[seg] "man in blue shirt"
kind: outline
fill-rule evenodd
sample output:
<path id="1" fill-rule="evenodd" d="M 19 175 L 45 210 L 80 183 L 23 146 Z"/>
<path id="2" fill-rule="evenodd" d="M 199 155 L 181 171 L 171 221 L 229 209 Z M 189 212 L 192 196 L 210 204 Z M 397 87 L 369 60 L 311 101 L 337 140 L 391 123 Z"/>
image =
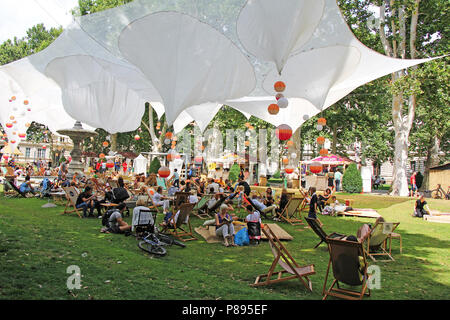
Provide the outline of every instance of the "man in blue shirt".
<path id="1" fill-rule="evenodd" d="M 271 212 L 272 216 L 272 217 L 276 217 L 276 212 L 275 212 L 277 207 L 276 205 L 272 205 L 268 207 L 267 207 L 258 199 L 256 194 L 253 194 L 251 201 L 258 211 L 262 214 L 267 218 L 267 213 Z"/>
<path id="2" fill-rule="evenodd" d="M 178 174 L 177 169 L 174 169 L 174 173 L 173 178 L 174 180 L 173 185 L 174 187 L 178 187 L 179 189 L 179 172 Z"/>

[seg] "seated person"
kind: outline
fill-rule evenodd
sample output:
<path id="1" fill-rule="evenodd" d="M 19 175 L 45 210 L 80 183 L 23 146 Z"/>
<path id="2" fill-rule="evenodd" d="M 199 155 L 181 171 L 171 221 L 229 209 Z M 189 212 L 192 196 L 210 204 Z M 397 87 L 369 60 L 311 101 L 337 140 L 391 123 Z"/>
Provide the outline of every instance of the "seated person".
<path id="1" fill-rule="evenodd" d="M 215 214 L 215 218 L 216 236 L 223 237 L 224 241 L 223 243 L 226 247 L 233 246 L 238 246 L 234 242 L 234 229 L 233 220 L 231 216 L 226 212 L 230 209 L 228 205 L 223 204 L 220 208 L 219 213 Z"/>
<path id="2" fill-rule="evenodd" d="M 155 206 L 158 207 L 162 206 L 163 208 L 164 214 L 167 214 L 169 211 L 170 203 L 167 197 L 164 197 L 162 194 L 162 190 L 163 190 L 161 186 L 159 186 L 152 196 L 152 201 Z"/>
<path id="3" fill-rule="evenodd" d="M 246 210 L 248 214 L 245 219 L 247 223 L 248 234 L 249 235 L 250 243 L 252 244 L 256 242 L 258 245 L 261 238 L 261 230 L 260 226 L 262 221 L 261 220 L 259 211 L 255 210 L 254 209 L 251 205 L 247 205 Z M 249 225 L 248 223 L 250 222 L 253 224 Z M 259 223 L 259 228 L 257 227 L 258 225 Z"/>
<path id="4" fill-rule="evenodd" d="M 272 205 L 268 207 L 265 206 L 257 196 L 256 194 L 253 194 L 251 200 L 254 205 L 258 211 L 262 214 L 267 218 L 267 213 L 269 213 L 270 212 L 273 218 L 276 217 L 276 209 L 277 209 L 276 205 Z"/>
<path id="5" fill-rule="evenodd" d="M 353 208 L 344 204 L 339 203 L 339 202 L 336 197 L 337 196 L 332 196 L 331 199 L 331 205 L 329 206 L 325 206 L 323 210 L 324 213 L 323 214 L 329 213 L 330 211 L 330 214 L 334 215 L 339 212 L 353 211 Z"/>
<path id="6" fill-rule="evenodd" d="M 84 192 L 80 193 L 77 199 L 76 204 L 76 208 L 78 209 L 82 208 L 83 210 L 83 215 L 86 219 L 87 215 L 87 211 L 88 207 L 90 210 L 89 217 L 93 216 L 93 212 L 95 207 L 94 200 L 94 195 L 92 194 L 92 190 L 89 186 L 87 187 L 86 187 Z"/>
<path id="7" fill-rule="evenodd" d="M 264 197 L 263 200 L 264 205 L 269 207 L 270 206 L 274 205 L 275 201 L 272 194 L 273 193 L 271 188 L 270 187 L 266 189 L 266 192 Z"/>
<path id="8" fill-rule="evenodd" d="M 222 197 L 222 194 L 218 193 L 215 193 L 213 197 L 204 204 L 198 211 L 203 214 L 206 212 L 209 213 L 211 213 L 216 205 L 218 201 L 220 201 Z"/>
<path id="9" fill-rule="evenodd" d="M 363 280 L 364 272 L 365 265 L 364 264 L 363 252 L 359 252 L 359 257 L 358 255 L 359 261 L 359 273 L 360 271 L 359 277 L 361 281 Z M 342 240 L 357 242 L 361 242 L 354 235 L 350 235 L 341 239 Z"/>
<path id="10" fill-rule="evenodd" d="M 168 212 L 164 218 L 162 225 L 166 225 L 170 223 L 172 224 L 176 224 L 178 219 L 179 213 L 180 215 L 180 210 L 178 210 L 172 222 L 170 219 L 172 216 L 173 215 L 172 212 Z M 199 200 L 200 199 L 196 196 L 192 194 L 189 197 L 189 203 L 197 203 Z M 188 216 L 185 222 L 184 220 L 184 223 L 187 223 L 189 218 Z"/>
<path id="11" fill-rule="evenodd" d="M 279 204 L 279 209 L 278 207 L 277 212 L 281 214 L 285 208 L 289 201 L 288 195 L 287 193 L 287 189 L 285 188 L 283 188 L 282 191 Z"/>
<path id="12" fill-rule="evenodd" d="M 239 181 L 237 185 L 238 186 L 243 186 L 244 188 L 244 194 L 248 197 L 250 195 L 251 189 L 249 185 L 245 180 L 241 179 L 239 179 Z"/>
<path id="13" fill-rule="evenodd" d="M 27 175 L 25 178 L 25 182 L 22 183 L 19 188 L 20 192 L 22 192 L 24 194 L 31 192 L 33 194 L 37 193 L 36 192 L 32 186 L 31 183 L 30 178 L 31 177 Z"/>
<path id="14" fill-rule="evenodd" d="M 422 217 L 425 215 L 430 214 L 430 211 L 426 201 L 423 195 L 420 195 L 419 199 L 417 201 L 416 199 L 413 216 L 416 217 Z"/>
<path id="15" fill-rule="evenodd" d="M 216 182 L 211 178 L 209 180 L 208 189 L 214 188 L 212 189 L 214 189 L 214 193 L 218 193 L 219 192 L 219 188 L 220 188 L 219 184 Z"/>
<path id="16" fill-rule="evenodd" d="M 127 236 L 131 230 L 131 226 L 129 225 L 123 220 L 122 215 L 126 208 L 126 206 L 124 203 L 120 203 L 117 207 L 111 214 L 109 217 L 108 222 L 109 227 L 108 231 L 119 234 L 124 232 Z"/>
<path id="17" fill-rule="evenodd" d="M 330 198 L 332 193 L 330 188 L 327 188 L 325 191 L 324 195 L 319 195 L 318 198 L 318 208 L 320 212 L 322 212 L 324 208 L 326 203 Z"/>

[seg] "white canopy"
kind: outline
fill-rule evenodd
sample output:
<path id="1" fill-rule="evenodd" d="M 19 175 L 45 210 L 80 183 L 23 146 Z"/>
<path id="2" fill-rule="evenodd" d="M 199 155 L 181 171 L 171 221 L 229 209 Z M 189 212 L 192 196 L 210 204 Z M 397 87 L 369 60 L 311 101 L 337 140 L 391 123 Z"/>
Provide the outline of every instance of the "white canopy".
<path id="1" fill-rule="evenodd" d="M 5 106 L 12 95 L 21 95 L 29 99 L 33 110 L 25 117 L 47 125 L 52 131 L 72 125 L 75 118 L 93 127 L 103 128 L 111 133 L 135 130 L 140 124 L 146 101 L 150 102 L 160 117 L 166 111 L 166 118 L 178 131 L 193 120 L 204 130 L 223 104 L 229 105 L 249 116 L 253 115 L 275 125 L 288 124 L 295 130 L 305 121 L 304 116 L 314 116 L 363 84 L 398 70 L 425 62 L 431 59 L 413 60 L 392 59 L 367 48 L 356 39 L 345 22 L 335 0 L 224 0 L 220 1 L 184 0 L 136 0 L 126 5 L 80 17 L 71 25 L 45 50 L 16 62 L 0 67 L 0 104 Z M 274 116 L 267 112 L 268 104 L 275 103 L 273 83 L 281 79 L 288 85 L 285 93 L 290 105 Z M 0 119 L 3 127 L 11 113 L 0 108 Z"/>
<path id="2" fill-rule="evenodd" d="M 135 174 L 139 174 L 146 173 L 147 168 L 147 164 L 148 160 L 146 157 L 141 154 L 140 153 L 138 157 L 134 159 L 133 164 L 134 172 Z"/>

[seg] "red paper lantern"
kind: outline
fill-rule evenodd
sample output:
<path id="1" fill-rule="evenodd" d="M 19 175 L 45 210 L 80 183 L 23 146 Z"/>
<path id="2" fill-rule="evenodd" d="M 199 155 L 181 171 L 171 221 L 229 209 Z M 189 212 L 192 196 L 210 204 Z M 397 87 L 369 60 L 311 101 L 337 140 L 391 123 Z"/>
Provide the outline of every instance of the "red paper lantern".
<path id="1" fill-rule="evenodd" d="M 310 171 L 313 173 L 321 173 L 322 171 L 322 165 L 320 164 L 321 163 L 315 162 L 310 165 Z"/>
<path id="2" fill-rule="evenodd" d="M 45 145 L 41 148 L 46 149 L 46 146 Z"/>
<path id="3" fill-rule="evenodd" d="M 319 136 L 316 140 L 319 145 L 323 145 L 325 142 L 325 138 L 321 136 Z"/>
<path id="4" fill-rule="evenodd" d="M 108 141 L 104 141 L 102 144 L 104 148 L 105 146 L 105 148 L 109 146 L 109 145 Z"/>
<path id="5" fill-rule="evenodd" d="M 325 126 L 327 122 L 325 118 L 319 118 L 318 120 L 318 124 L 324 126 Z"/>
<path id="6" fill-rule="evenodd" d="M 167 167 L 161 167 L 158 171 L 159 176 L 162 178 L 167 178 L 170 174 L 170 169 Z"/>
<path id="7" fill-rule="evenodd" d="M 291 166 L 285 168 L 285 173 L 288 174 L 292 174 L 294 172 L 294 168 Z"/>
<path id="8" fill-rule="evenodd" d="M 173 135 L 173 133 L 171 132 L 166 132 L 165 137 L 165 138 L 170 139 L 172 139 Z"/>
<path id="9" fill-rule="evenodd" d="M 276 104 L 270 104 L 268 108 L 268 110 L 269 114 L 274 115 L 278 114 L 279 112 L 279 106 Z"/>
<path id="10" fill-rule="evenodd" d="M 137 141 L 140 140 L 140 136 L 139 135 L 135 135 L 134 139 Z"/>
<path id="11" fill-rule="evenodd" d="M 12 128 L 13 124 L 11 123 L 6 123 L 6 127 L 8 128 Z"/>
<path id="12" fill-rule="evenodd" d="M 292 137 L 292 130 L 290 126 L 285 124 L 281 124 L 283 125 L 278 126 L 275 132 L 279 140 L 283 141 L 288 140 Z"/>
<path id="13" fill-rule="evenodd" d="M 109 160 L 106 164 L 106 167 L 109 168 L 114 168 L 114 162 L 110 161 Z"/>
<path id="14" fill-rule="evenodd" d="M 25 138 L 26 136 L 26 134 L 24 133 L 19 133 L 18 137 L 19 136 L 21 138 Z"/>
<path id="15" fill-rule="evenodd" d="M 276 83 L 275 81 L 274 88 L 276 92 L 282 92 L 284 91 L 286 87 L 285 83 L 281 81 L 277 81 Z"/>
<path id="16" fill-rule="evenodd" d="M 17 142 L 15 140 L 11 140 L 11 144 L 15 144 Z"/>
<path id="17" fill-rule="evenodd" d="M 328 155 L 328 149 L 323 148 L 323 150 L 322 148 L 319 152 L 319 154 L 322 156 Z"/>

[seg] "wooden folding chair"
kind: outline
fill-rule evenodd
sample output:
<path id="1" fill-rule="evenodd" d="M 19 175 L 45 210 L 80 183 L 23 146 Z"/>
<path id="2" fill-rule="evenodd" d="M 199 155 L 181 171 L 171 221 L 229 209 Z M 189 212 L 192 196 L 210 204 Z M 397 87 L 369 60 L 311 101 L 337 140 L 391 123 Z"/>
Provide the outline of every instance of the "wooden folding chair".
<path id="1" fill-rule="evenodd" d="M 205 219 L 211 218 L 211 217 L 205 209 L 204 213 L 199 213 L 199 209 L 203 206 L 210 200 L 211 200 L 214 195 L 212 194 L 206 194 L 196 203 L 193 209 L 193 214 L 197 216 L 199 218 L 204 220 Z"/>
<path id="2" fill-rule="evenodd" d="M 312 284 L 308 276 L 316 273 L 314 269 L 314 264 L 299 266 L 292 256 L 266 223 L 262 229 L 262 230 L 269 241 L 269 244 L 274 257 L 274 259 L 267 274 L 258 275 L 252 286 L 262 286 L 298 278 L 302 284 L 310 291 L 312 291 Z M 278 264 L 283 270 L 275 272 L 275 269 Z M 273 275 L 277 278 L 272 279 Z M 287 276 L 282 276 L 287 274 Z"/>
<path id="3" fill-rule="evenodd" d="M 176 222 L 175 219 L 176 214 L 175 212 L 169 220 L 167 225 L 162 228 L 161 233 L 167 233 L 171 235 L 184 242 L 192 240 L 198 240 L 193 234 L 192 228 L 189 217 L 195 204 L 191 203 L 184 203 L 180 205 L 179 211 L 180 211 Z M 185 230 L 182 226 L 186 224 L 190 230 Z"/>
<path id="4" fill-rule="evenodd" d="M 338 239 L 327 238 L 327 242 L 329 250 L 330 257 L 324 284 L 323 289 L 323 301 L 329 296 L 334 296 L 340 298 L 352 300 L 361 300 L 365 295 L 370 296 L 370 290 L 367 286 L 367 281 L 369 277 L 367 273 L 368 264 L 366 259 L 366 255 L 362 243 Z M 332 266 L 334 279 L 329 289 L 326 288 L 331 265 Z M 354 287 L 359 285 L 361 289 L 357 291 L 353 289 L 345 289 L 340 286 L 343 284 Z"/>
<path id="5" fill-rule="evenodd" d="M 189 203 L 189 199 L 190 193 L 188 192 L 175 192 L 174 206 L 174 210 L 177 211 L 178 211 L 181 204 L 185 203 Z"/>
<path id="6" fill-rule="evenodd" d="M 78 209 L 76 207 L 76 202 L 79 195 L 79 192 L 75 187 L 71 186 L 69 187 L 62 187 L 62 188 L 66 194 L 67 201 L 64 212 L 62 214 L 70 213 L 74 212 L 78 214 L 79 218 L 82 218 L 80 212 L 83 212 L 82 208 Z M 71 210 L 67 210 L 71 207 L 74 208 Z"/>
<path id="7" fill-rule="evenodd" d="M 6 178 L 4 181 L 5 185 L 9 187 L 9 188 L 13 190 L 13 191 L 11 194 L 9 191 L 4 193 L 6 197 L 20 197 L 27 198 L 26 194 L 20 191 L 20 190 L 14 183 L 14 179 L 10 180 Z"/>
<path id="8" fill-rule="evenodd" d="M 374 261 L 384 261 L 386 262 L 391 261 L 395 261 L 391 254 L 391 243 L 390 236 L 393 232 L 398 226 L 399 222 L 395 223 L 385 222 L 377 222 L 373 227 L 366 241 L 365 240 L 367 255 Z M 387 257 L 388 259 L 381 260 L 374 257 L 376 256 Z"/>
<path id="9" fill-rule="evenodd" d="M 310 196 L 309 196 L 307 191 L 305 191 L 301 188 L 300 187 L 299 191 L 301 194 L 303 198 L 300 208 L 300 212 L 304 211 L 309 205 L 310 200 Z"/>
<path id="10" fill-rule="evenodd" d="M 292 225 L 302 225 L 303 223 L 300 216 L 298 215 L 299 213 L 299 208 L 302 202 L 302 198 L 292 197 L 281 213 L 277 213 L 278 217 L 282 220 L 286 221 Z"/>
<path id="11" fill-rule="evenodd" d="M 327 243 L 327 237 L 332 238 L 332 239 L 336 238 L 340 239 L 346 236 L 341 234 L 334 232 L 328 235 L 324 231 L 321 226 L 316 219 L 307 217 L 305 217 L 306 220 L 308 224 L 314 232 L 318 235 L 321 240 L 314 248 L 314 249 L 324 242 L 325 243 Z"/>

